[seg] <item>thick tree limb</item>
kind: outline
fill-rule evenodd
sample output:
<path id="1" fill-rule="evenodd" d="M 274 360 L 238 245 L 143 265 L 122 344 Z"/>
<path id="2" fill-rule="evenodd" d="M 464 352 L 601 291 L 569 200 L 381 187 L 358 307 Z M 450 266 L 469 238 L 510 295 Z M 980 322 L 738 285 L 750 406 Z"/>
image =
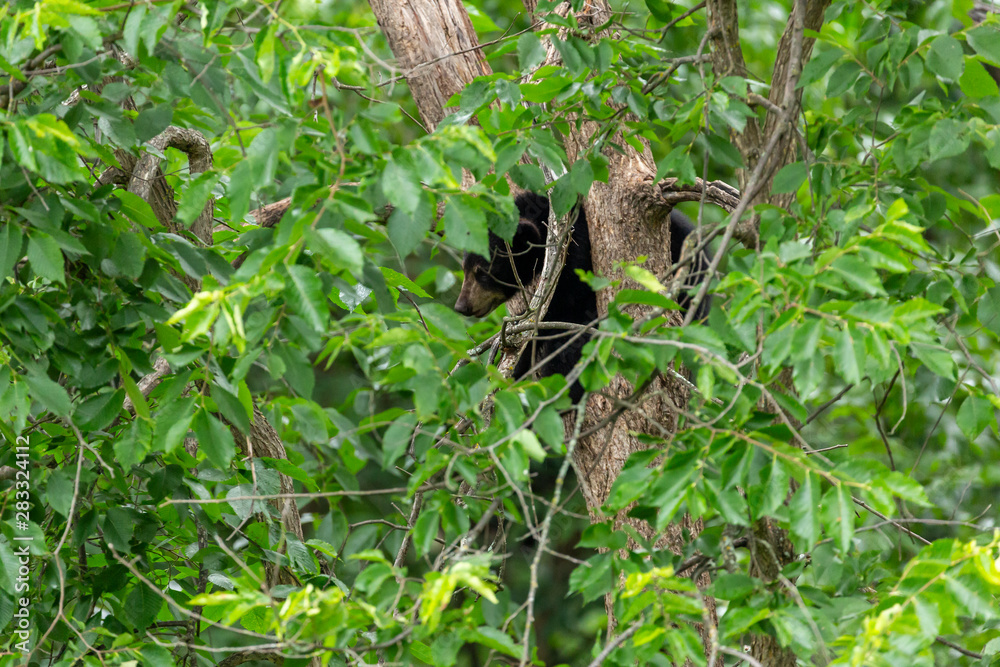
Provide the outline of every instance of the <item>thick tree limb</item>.
<path id="1" fill-rule="evenodd" d="M 196 130 L 171 126 L 149 141 L 149 145 L 157 151 L 149 152 L 139 159 L 131 173 L 128 189 L 149 202 L 160 222 L 173 230 L 177 226 L 173 218 L 176 213 L 176 204 L 172 196 L 152 197 L 154 188 L 165 188 L 169 189 L 159 168 L 162 152 L 168 148 L 176 148 L 188 155 L 190 174 L 200 174 L 211 168 L 213 160 L 210 144 L 201 133 Z M 191 231 L 204 245 L 211 245 L 212 219 L 214 201 L 211 197 L 191 227 Z"/>

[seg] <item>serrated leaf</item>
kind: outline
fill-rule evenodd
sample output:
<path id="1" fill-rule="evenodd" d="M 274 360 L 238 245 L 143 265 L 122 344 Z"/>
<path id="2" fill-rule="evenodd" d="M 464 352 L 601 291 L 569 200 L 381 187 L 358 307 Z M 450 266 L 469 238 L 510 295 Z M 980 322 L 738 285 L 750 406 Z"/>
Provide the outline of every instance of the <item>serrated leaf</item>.
<path id="1" fill-rule="evenodd" d="M 805 181 L 807 177 L 807 170 L 804 162 L 795 162 L 780 169 L 774 177 L 772 188 L 772 193 L 795 193 Z"/>
<path id="2" fill-rule="evenodd" d="M 177 220 L 186 227 L 191 225 L 195 221 L 205 208 L 215 186 L 219 182 L 220 174 L 210 171 L 198 175 L 182 190 L 176 216 Z"/>
<path id="3" fill-rule="evenodd" d="M 109 507 L 102 525 L 105 541 L 119 553 L 124 554 L 129 553 L 129 544 L 134 531 L 135 525 L 132 512 L 120 507 Z"/>
<path id="4" fill-rule="evenodd" d="M 287 267 L 289 278 L 289 285 L 285 292 L 289 305 L 294 312 L 302 317 L 317 332 L 326 332 L 330 314 L 322 289 L 322 281 L 314 270 L 302 265 L 292 265 Z"/>
<path id="5" fill-rule="evenodd" d="M 382 189 L 389 201 L 409 215 L 413 215 L 417 210 L 422 190 L 417 178 L 408 170 L 395 161 L 389 160 L 382 172 Z"/>
<path id="6" fill-rule="evenodd" d="M 997 82 L 991 77 L 982 64 L 970 56 L 966 61 L 964 71 L 959 80 L 960 88 L 965 96 L 974 99 L 997 96 L 1000 92 Z"/>
<path id="7" fill-rule="evenodd" d="M 961 45 L 956 39 L 947 35 L 941 35 L 933 41 L 926 57 L 927 68 L 942 78 L 950 80 L 957 80 L 961 75 L 964 67 L 963 52 Z"/>
<path id="8" fill-rule="evenodd" d="M 156 416 L 153 439 L 153 445 L 154 451 L 160 451 L 169 454 L 182 442 L 187 434 L 194 415 L 195 400 L 193 396 L 177 398 L 161 407 Z"/>
<path id="9" fill-rule="evenodd" d="M 444 227 L 446 238 L 451 246 L 460 250 L 465 250 L 486 257 L 490 254 L 488 238 L 488 231 L 486 218 L 481 208 L 469 204 L 462 196 L 450 198 L 444 216 Z"/>
<path id="10" fill-rule="evenodd" d="M 46 375 L 38 372 L 30 371 L 24 377 L 29 389 L 29 397 L 41 403 L 47 410 L 60 417 L 68 417 L 72 410 L 72 404 L 69 396 L 65 389 Z"/>
<path id="11" fill-rule="evenodd" d="M 16 224 L 8 223 L 0 227 L 0 282 L 8 277 L 14 275 L 12 271 L 17 261 L 20 257 L 23 244 L 23 236 L 20 229 Z"/>
<path id="12" fill-rule="evenodd" d="M 125 617 L 135 630 L 143 631 L 155 621 L 159 612 L 163 605 L 164 600 L 159 591 L 152 590 L 149 585 L 141 581 L 131 592 L 126 599 L 124 606 Z"/>
<path id="13" fill-rule="evenodd" d="M 950 353 L 945 349 L 939 346 L 919 343 L 912 343 L 910 348 L 919 360 L 923 363 L 935 374 L 949 379 L 954 379 L 955 375 L 955 363 Z"/>
<path id="14" fill-rule="evenodd" d="M 195 433 L 198 440 L 199 449 L 205 453 L 209 461 L 217 468 L 224 471 L 228 470 L 230 464 L 235 454 L 235 445 L 232 434 L 220 421 L 206 411 L 201 409 L 195 417 L 193 427 Z"/>
<path id="15" fill-rule="evenodd" d="M 59 244 L 50 236 L 39 233 L 29 237 L 27 253 L 27 257 L 33 270 L 40 276 L 54 283 L 65 284 L 65 271 L 64 258 Z"/>
<path id="16" fill-rule="evenodd" d="M 428 226 L 404 211 L 400 208 L 395 208 L 390 215 L 387 224 L 387 233 L 393 245 L 402 257 L 406 257 L 416 249 L 426 236 L 428 231 Z"/>
<path id="17" fill-rule="evenodd" d="M 845 254 L 837 258 L 829 267 L 840 275 L 846 283 L 857 289 L 871 295 L 881 295 L 885 294 L 881 281 L 876 271 L 856 255 Z"/>
<path id="18" fill-rule="evenodd" d="M 834 531 L 835 542 L 840 550 L 845 553 L 851 550 L 854 531 L 854 522 L 855 514 L 853 502 L 846 485 L 842 483 L 835 487 L 835 493 L 837 505 L 837 525 Z"/>
<path id="19" fill-rule="evenodd" d="M 790 502 L 791 529 L 794 535 L 798 537 L 808 546 L 814 545 L 818 539 L 820 530 L 819 509 L 820 503 L 819 484 L 811 473 L 806 472 L 802 484 Z"/>
<path id="20" fill-rule="evenodd" d="M 414 544 L 418 552 L 423 555 L 428 554 L 433 546 L 438 535 L 440 514 L 435 510 L 424 509 L 420 514 L 414 526 L 413 533 Z"/>
<path id="21" fill-rule="evenodd" d="M 856 383 L 860 381 L 861 377 L 861 371 L 855 353 L 854 342 L 849 331 L 846 327 L 838 333 L 836 343 L 834 360 L 836 368 L 847 383 Z"/>
<path id="22" fill-rule="evenodd" d="M 995 412 L 991 403 L 985 398 L 978 396 L 969 396 L 962 404 L 958 412 L 956 420 L 960 429 L 970 441 L 975 440 L 986 427 L 995 421 Z"/>
<path id="23" fill-rule="evenodd" d="M 463 631 L 462 636 L 468 641 L 480 644 L 490 649 L 495 650 L 515 658 L 520 657 L 521 653 L 519 648 L 511 637 L 497 629 L 486 626 L 482 626 L 475 629 Z"/>
<path id="24" fill-rule="evenodd" d="M 996 66 L 1000 66 L 1000 28 L 996 25 L 980 25 L 966 32 L 967 42 L 971 45 L 978 55 L 989 61 Z"/>
<path id="25" fill-rule="evenodd" d="M 329 262 L 334 270 L 346 269 L 356 275 L 361 273 L 364 263 L 364 254 L 362 248 L 352 236 L 340 230 L 331 228 L 323 228 L 310 231 L 310 239 L 314 248 L 318 249 Z"/>

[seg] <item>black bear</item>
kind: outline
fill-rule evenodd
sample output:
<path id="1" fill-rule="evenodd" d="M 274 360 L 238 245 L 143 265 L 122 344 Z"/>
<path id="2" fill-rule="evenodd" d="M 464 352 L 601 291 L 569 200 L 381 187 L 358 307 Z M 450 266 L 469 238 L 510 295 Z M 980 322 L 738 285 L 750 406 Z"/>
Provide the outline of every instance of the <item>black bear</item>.
<path id="1" fill-rule="evenodd" d="M 514 199 L 521 219 L 510 245 L 491 232 L 489 236 L 490 258 L 466 252 L 463 263 L 464 279 L 455 309 L 459 314 L 483 317 L 533 282 L 541 271 L 548 234 L 549 203 L 546 197 L 525 191 Z M 597 319 L 596 294 L 577 276 L 576 269 L 592 271 L 590 236 L 586 218 L 581 206 L 573 228 L 565 262 L 543 321 L 595 326 Z M 583 347 L 590 337 L 573 329 L 540 329 L 519 361 L 514 373 L 515 378 L 522 377 L 539 363 L 539 373 L 542 377 L 558 374 L 567 375 L 579 359 Z M 675 210 L 671 212 L 671 260 L 676 261 L 680 255 L 684 239 L 696 228 L 687 217 Z M 706 273 L 710 258 L 708 252 L 701 252 L 690 270 L 684 289 L 691 290 Z M 575 382 L 570 389 L 570 397 L 575 403 L 582 396 L 583 388 Z M 685 311 L 691 298 L 685 290 L 677 300 Z M 706 298 L 697 311 L 698 319 L 702 319 L 709 309 Z"/>

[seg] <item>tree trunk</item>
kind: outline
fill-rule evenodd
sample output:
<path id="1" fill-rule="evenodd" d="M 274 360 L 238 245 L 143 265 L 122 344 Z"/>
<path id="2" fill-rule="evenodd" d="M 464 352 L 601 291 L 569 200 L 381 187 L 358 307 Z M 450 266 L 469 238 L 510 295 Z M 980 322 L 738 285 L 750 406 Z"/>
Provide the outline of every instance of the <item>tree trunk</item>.
<path id="1" fill-rule="evenodd" d="M 778 169 L 794 160 L 800 92 L 796 87 L 803 62 L 808 58 L 814 40 L 805 38 L 805 30 L 819 30 L 829 0 L 797 0 L 781 40 L 768 100 L 751 95 L 748 101 L 770 110 L 763 123 L 750 118 L 743 134 L 732 137 L 746 164 L 740 175 L 740 188 L 751 187 L 750 201 L 738 201 L 739 194 L 721 183 L 697 184 L 697 188 L 676 188 L 673 183 L 654 184 L 656 169 L 647 145 L 638 150 L 616 136 L 615 148 L 601 151 L 609 162 L 609 182 L 594 184 L 585 203 L 592 243 L 594 271 L 619 282 L 616 288 L 603 289 L 598 295 L 598 310 L 604 316 L 618 289 L 638 287 L 618 268 L 620 262 L 646 256 L 646 268 L 660 276 L 670 269 L 670 228 L 663 223 L 675 202 L 703 197 L 737 214 L 724 235 L 720 255 L 733 237 L 749 248 L 757 246 L 757 216 L 740 217 L 751 204 L 766 202 L 787 207 L 793 195 L 770 195 L 769 183 Z M 491 73 L 476 45 L 478 40 L 459 0 L 370 0 L 373 11 L 406 78 L 429 131 L 445 116 L 444 102 L 478 75 Z M 618 376 L 601 395 L 589 399 L 584 431 L 607 419 L 607 425 L 581 439 L 574 453 L 574 465 L 590 511 L 598 513 L 629 455 L 646 447 L 631 433 L 649 433 L 669 440 L 676 428 L 678 410 L 687 403 L 687 389 L 674 379 L 657 378 L 638 398 L 633 396 L 635 388 Z M 740 44 L 735 0 L 708 0 L 715 78 L 731 75 L 747 76 Z M 769 544 L 759 551 L 755 574 L 772 581 L 791 554 L 786 536 L 765 523 L 755 528 L 755 539 Z M 599 125 L 586 121 L 571 124 L 563 138 L 570 164 L 592 148 Z M 611 15 L 606 0 L 587 0 L 576 16 L 581 32 L 606 24 Z M 769 657 L 767 665 L 785 665 L 790 655 L 766 637 L 757 655 Z M 698 526 L 687 523 L 671 527 L 659 542 L 677 552 L 683 545 L 683 528 L 696 532 Z M 628 521 L 645 537 L 653 538 L 651 526 L 619 516 L 617 522 Z M 545 64 L 558 63 L 559 54 L 550 44 Z M 634 318 L 644 314 L 642 306 L 632 305 L 626 309 Z M 537 2 L 524 0 L 525 7 L 533 17 Z M 564 16 L 570 12 L 568 2 L 555 10 Z M 618 407 L 625 398 L 631 402 L 628 411 Z M 761 551 L 776 554 L 776 558 L 763 558 Z"/>

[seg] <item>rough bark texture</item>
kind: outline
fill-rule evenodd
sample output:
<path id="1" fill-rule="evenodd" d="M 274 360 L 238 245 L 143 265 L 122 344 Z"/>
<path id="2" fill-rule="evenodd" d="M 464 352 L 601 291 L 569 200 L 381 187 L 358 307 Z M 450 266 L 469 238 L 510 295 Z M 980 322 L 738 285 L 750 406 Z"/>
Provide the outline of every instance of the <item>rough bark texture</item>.
<path id="1" fill-rule="evenodd" d="M 452 95 L 462 90 L 468 82 L 479 76 L 492 73 L 478 46 L 478 40 L 468 15 L 460 0 L 438 0 L 434 1 L 370 0 L 370 5 L 408 83 L 426 127 L 431 131 L 448 113 L 445 104 Z"/>
<path id="2" fill-rule="evenodd" d="M 765 152 L 765 146 L 784 121 L 777 113 L 767 112 L 763 127 L 756 118 L 748 118 L 744 132 L 732 135 L 733 142 L 743 158 L 745 169 L 738 171 L 740 191 L 751 198 L 750 207 L 766 202 L 785 208 L 794 200 L 794 193 L 771 195 L 771 182 L 774 175 L 781 167 L 794 162 L 797 133 L 795 128 L 783 132 L 773 149 Z M 797 81 L 803 64 L 808 61 L 814 44 L 814 39 L 802 37 L 802 29 L 818 31 L 822 25 L 824 13 L 831 0 L 807 0 L 796 2 L 779 44 L 768 100 L 771 108 L 785 109 L 788 118 L 797 119 L 801 110 L 801 91 L 787 85 L 792 80 Z M 715 77 L 737 76 L 749 78 L 740 43 L 736 0 L 708 0 L 709 28 L 712 32 L 712 66 Z M 759 217 L 754 214 L 737 226 L 734 236 L 748 247 L 755 247 L 758 235 Z M 767 161 L 756 193 L 746 192 L 748 178 L 762 157 Z M 801 52 L 797 52 L 797 45 L 801 45 Z"/>

